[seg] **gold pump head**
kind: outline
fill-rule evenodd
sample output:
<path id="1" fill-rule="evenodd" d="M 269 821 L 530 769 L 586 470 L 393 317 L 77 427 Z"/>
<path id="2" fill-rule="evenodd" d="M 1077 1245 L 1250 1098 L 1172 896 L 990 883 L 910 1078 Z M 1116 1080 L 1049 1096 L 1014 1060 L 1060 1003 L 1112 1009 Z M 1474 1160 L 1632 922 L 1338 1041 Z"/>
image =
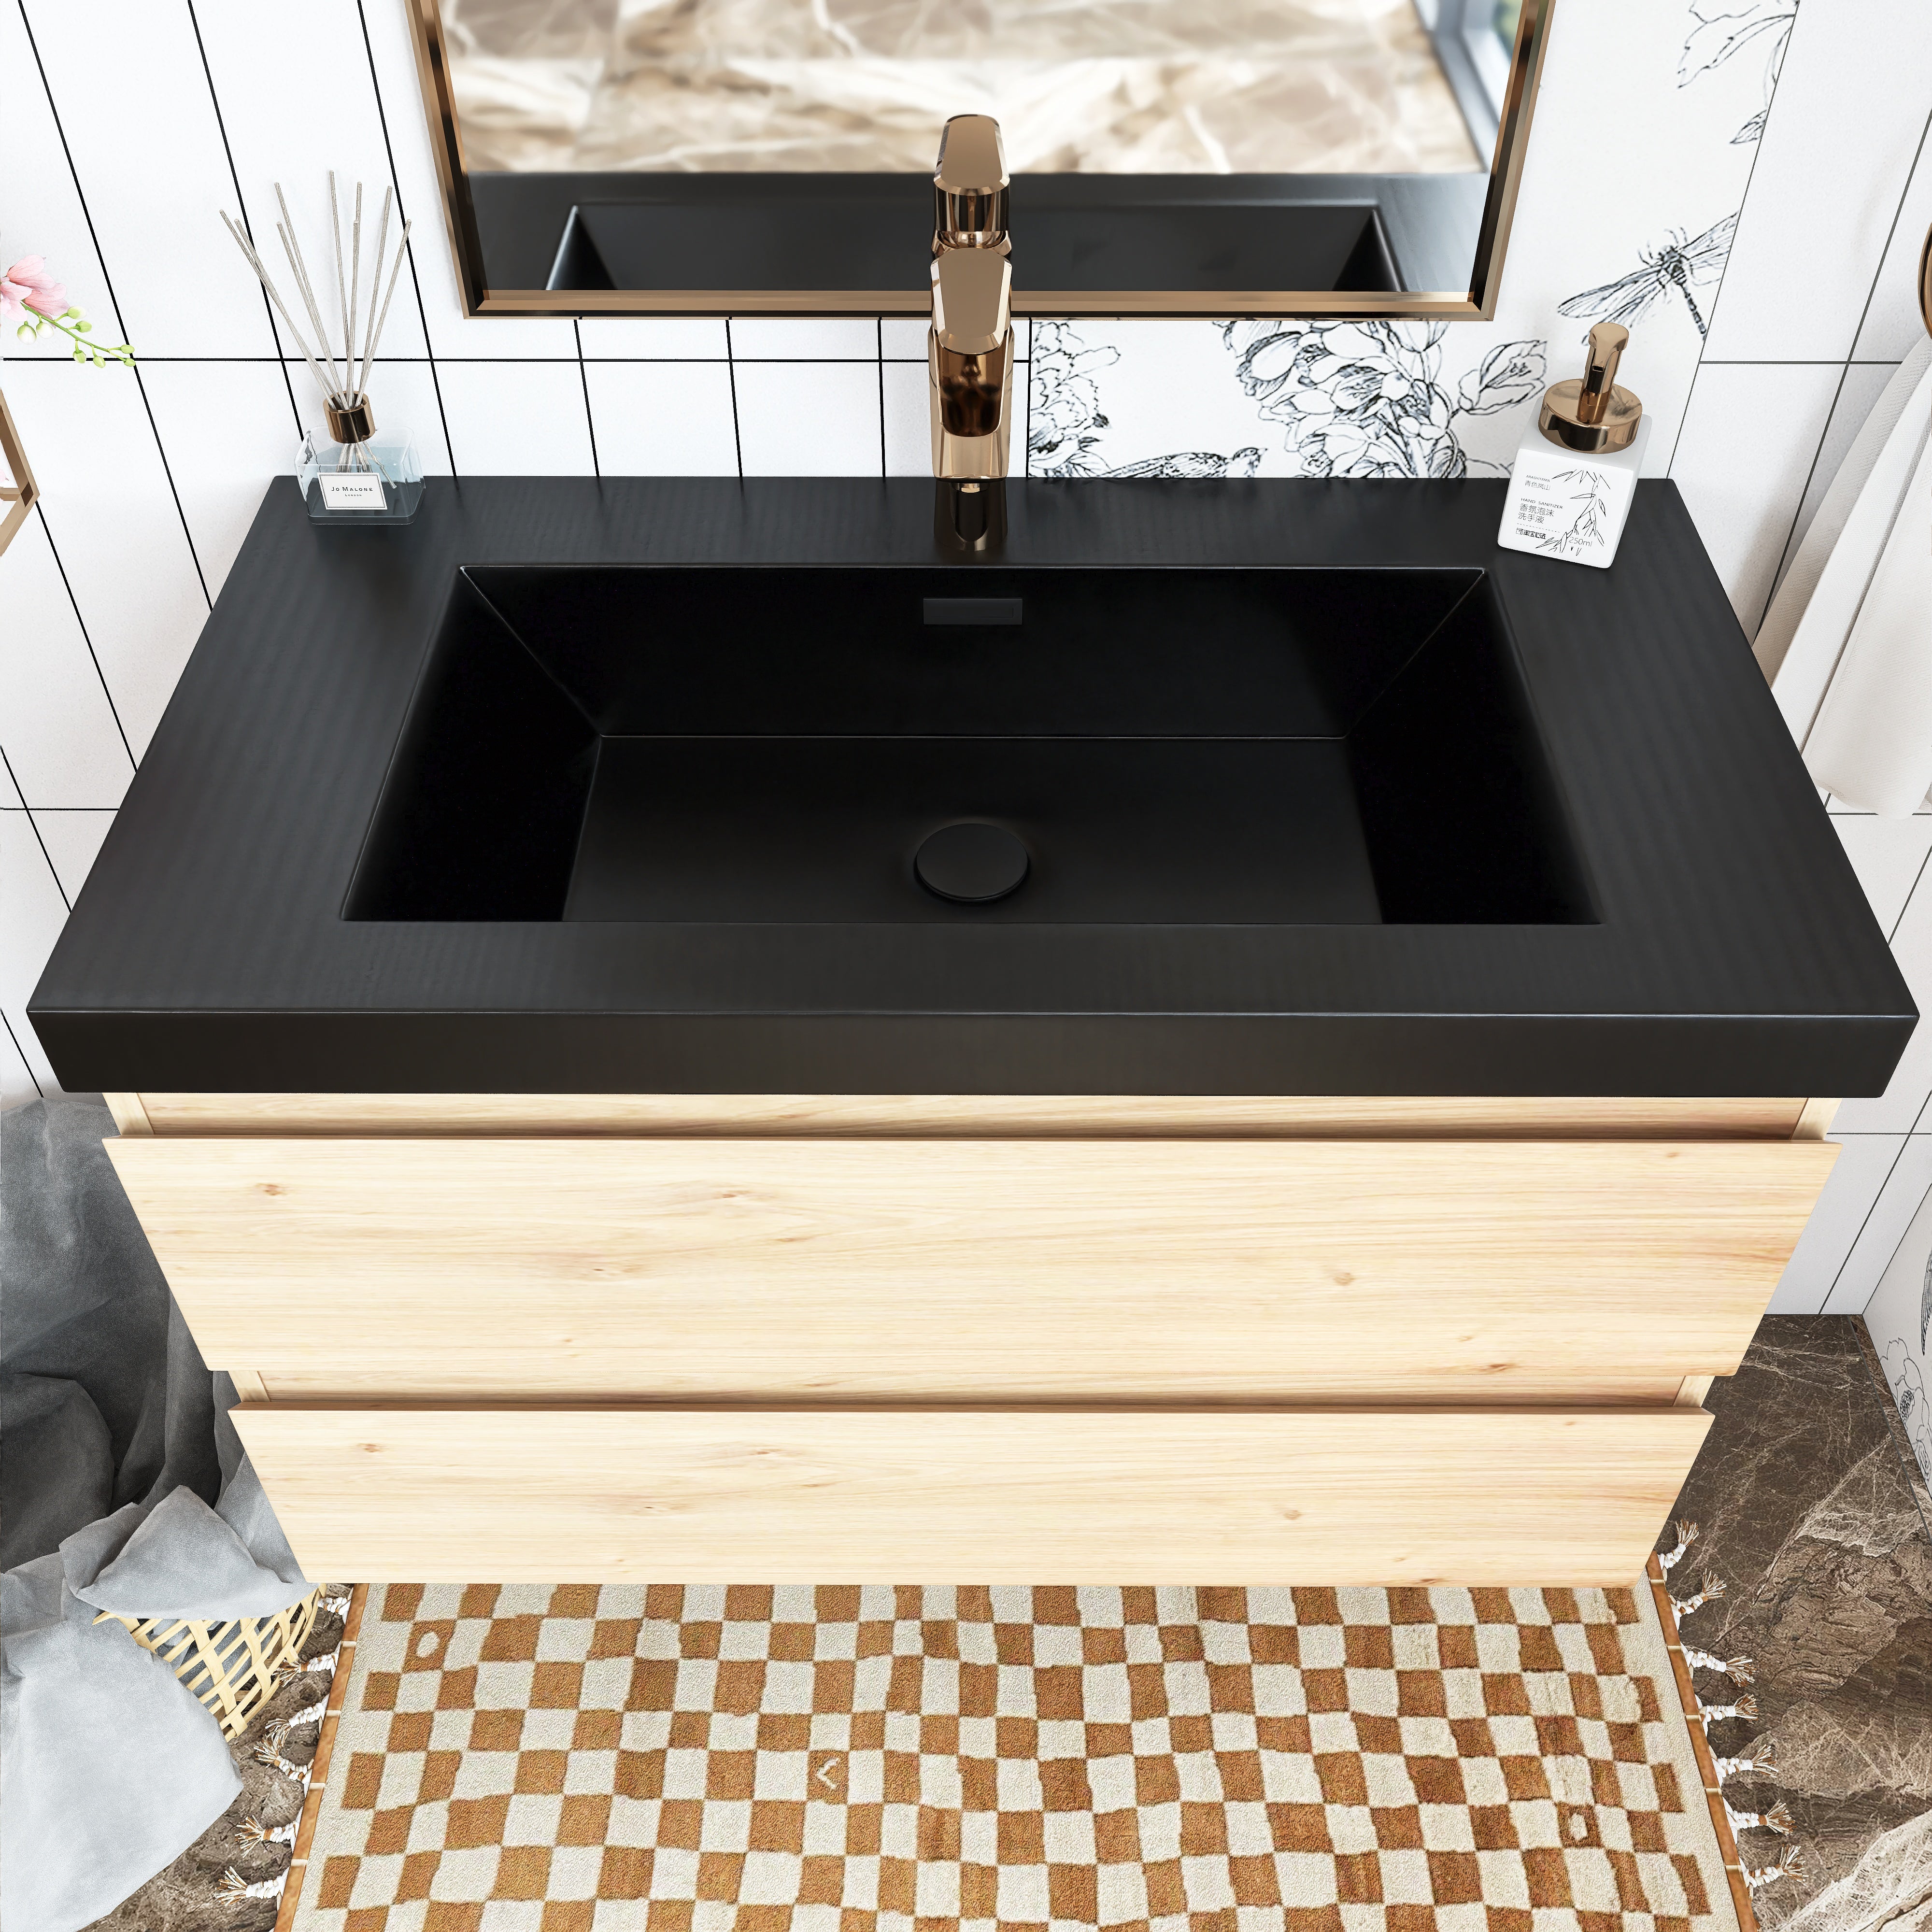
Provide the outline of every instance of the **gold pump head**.
<path id="1" fill-rule="evenodd" d="M 1629 341 L 1629 331 L 1620 324 L 1600 322 L 1591 328 L 1585 376 L 1559 382 L 1546 390 L 1539 415 L 1539 429 L 1546 440 L 1562 447 L 1585 453 L 1613 452 L 1627 448 L 1635 441 L 1643 409 L 1636 394 L 1616 384 L 1615 378 L 1622 354 Z"/>

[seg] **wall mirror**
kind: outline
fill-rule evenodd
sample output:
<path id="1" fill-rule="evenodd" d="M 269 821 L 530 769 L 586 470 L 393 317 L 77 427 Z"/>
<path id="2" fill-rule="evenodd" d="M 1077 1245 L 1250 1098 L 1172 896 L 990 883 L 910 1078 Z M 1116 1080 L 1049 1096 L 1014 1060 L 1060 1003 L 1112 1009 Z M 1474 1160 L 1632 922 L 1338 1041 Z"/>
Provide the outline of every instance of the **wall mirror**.
<path id="1" fill-rule="evenodd" d="M 1040 315 L 1342 314 L 1476 318 L 1492 313 L 1553 0 L 408 0 L 465 305 L 472 314 L 922 314 L 928 308 L 932 171 L 940 126 L 953 113 L 991 113 L 1001 122 L 1011 186 L 1015 310 Z"/>

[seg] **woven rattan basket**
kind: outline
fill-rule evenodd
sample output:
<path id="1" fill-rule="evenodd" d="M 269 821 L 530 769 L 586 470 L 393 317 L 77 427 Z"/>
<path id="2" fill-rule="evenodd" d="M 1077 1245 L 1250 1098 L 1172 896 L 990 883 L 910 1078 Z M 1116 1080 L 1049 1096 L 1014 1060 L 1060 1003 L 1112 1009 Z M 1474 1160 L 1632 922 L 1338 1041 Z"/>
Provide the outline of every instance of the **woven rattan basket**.
<path id="1" fill-rule="evenodd" d="M 298 1666 L 302 1646 L 315 1622 L 321 1592 L 317 1589 L 297 1603 L 270 1616 L 215 1621 L 162 1618 L 143 1619 L 104 1610 L 94 1620 L 119 1622 L 137 1643 L 161 1659 L 218 1720 L 226 1738 L 239 1737 L 272 1694 L 280 1675 Z"/>

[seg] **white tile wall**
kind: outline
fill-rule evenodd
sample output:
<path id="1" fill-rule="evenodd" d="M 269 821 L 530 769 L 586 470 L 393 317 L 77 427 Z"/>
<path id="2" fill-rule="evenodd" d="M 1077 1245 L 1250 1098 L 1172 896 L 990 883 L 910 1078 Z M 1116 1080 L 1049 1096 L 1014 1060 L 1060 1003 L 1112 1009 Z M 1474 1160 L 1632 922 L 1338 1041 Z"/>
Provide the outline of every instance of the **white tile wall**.
<path id="1" fill-rule="evenodd" d="M 1846 364 L 1823 436 L 1810 464 L 1804 493 L 1778 572 L 1780 579 L 1803 541 L 1820 502 L 1855 438 L 1898 366 L 1896 363 L 1853 363 Z"/>
<path id="2" fill-rule="evenodd" d="M 306 318 L 290 287 L 274 226 L 280 216 L 274 185 L 280 183 L 313 272 L 330 229 L 326 172 L 335 171 L 346 240 L 356 182 L 364 187 L 364 260 L 373 265 L 383 190 L 394 184 L 380 110 L 355 0 L 305 0 L 298 6 L 262 6 L 258 0 L 194 0 L 238 189 L 239 211 L 299 327 Z M 428 349 L 414 280 L 406 263 L 382 326 L 382 347 L 391 358 L 422 357 Z M 318 98 L 314 111 L 290 111 L 289 76 L 312 68 L 320 49 L 329 50 L 326 106 Z M 406 213 L 418 221 L 417 236 L 438 239 L 441 218 L 434 200 L 392 214 L 387 248 L 393 254 Z M 342 344 L 339 317 L 328 316 L 335 346 Z M 233 190 L 223 206 L 237 213 L 237 196 Z M 284 351 L 295 351 L 278 320 Z M 219 245 L 235 253 L 224 232 L 218 234 Z"/>
<path id="3" fill-rule="evenodd" d="M 19 794 L 8 802 L 40 807 L 117 807 L 133 775 L 134 763 L 40 518 L 33 516 L 22 526 L 7 554 L 4 622 L 0 622 L 0 747 Z"/>
<path id="4" fill-rule="evenodd" d="M 290 352 L 216 214 L 242 213 L 272 262 L 278 178 L 313 254 L 323 244 L 324 169 L 365 184 L 370 226 L 385 184 L 416 226 L 371 386 L 380 422 L 409 427 L 428 472 L 924 475 L 928 466 L 923 322 L 914 318 L 466 319 L 461 315 L 402 0 L 0 0 L 0 254 L 45 253 L 104 334 L 134 340 L 141 371 L 76 370 L 57 343 L 4 344 L 6 387 L 46 496 L 0 568 L 0 828 L 6 838 L 0 915 L 0 1083 L 9 1102 L 52 1080 L 21 1008 L 271 476 L 292 467 L 300 428 L 320 418 L 312 380 Z M 1450 330 L 1430 379 L 1448 409 L 1492 350 L 1520 343 L 1564 373 L 1585 324 L 1558 305 L 1641 266 L 1670 236 L 1698 232 L 1743 205 L 1723 284 L 1698 286 L 1710 336 L 1670 290 L 1638 321 L 1631 377 L 1656 419 L 1652 470 L 1674 471 L 1748 628 L 1886 374 L 1916 337 L 1912 272 L 1932 206 L 1932 15 L 1922 0 L 1804 0 L 1760 147 L 1732 137 L 1764 100 L 1766 39 L 1715 66 L 1687 62 L 1684 0 L 1570 0 L 1559 13 L 1497 322 Z M 1294 472 L 1282 427 L 1239 387 L 1234 357 L 1210 322 L 1079 323 L 1105 427 L 1094 466 L 1258 446 L 1264 474 Z M 1846 1103 L 1838 1172 L 1780 1291 L 1781 1307 L 1852 1306 L 1869 1286 L 1925 1152 L 1931 1028 L 1882 1099 Z M 1932 1007 L 1932 816 L 1901 825 L 1840 816 L 1844 846 L 1918 996 Z M 1506 460 L 1534 405 L 1530 396 L 1459 419 L 1458 436 L 1472 461 Z M 1615 203 L 1577 223 L 1574 182 L 1607 153 L 1621 158 Z M 1035 398 L 1018 370 L 1016 466 Z"/>
<path id="5" fill-rule="evenodd" d="M 9 404 L 43 494 L 40 508 L 130 746 L 138 759 L 152 734 L 209 608 L 208 598 L 142 391 L 142 375 L 118 366 L 100 369 L 32 360 L 9 365 L 4 386 Z M 211 439 L 225 434 L 219 421 L 206 427 Z"/>
<path id="6" fill-rule="evenodd" d="M 740 473 L 733 398 L 733 370 L 727 362 L 586 362 L 584 371 L 596 429 L 598 470 L 604 476 L 646 475 L 735 476 Z"/>
<path id="7" fill-rule="evenodd" d="M 438 362 L 436 371 L 454 471 L 460 475 L 590 475 L 595 472 L 583 366 L 574 358 L 567 362 L 547 361 Z"/>
<path id="8" fill-rule="evenodd" d="M 263 356 L 277 352 L 258 284 L 220 226 L 217 210 L 236 200 L 226 148 L 189 12 L 182 0 L 103 0 L 78 7 L 69 0 L 22 0 L 128 338 L 146 356 Z"/>
<path id="9" fill-rule="evenodd" d="M 1818 1202 L 1768 1306 L 1773 1313 L 1820 1312 L 1832 1294 L 1906 1142 L 1905 1134 L 1840 1134 L 1835 1130 L 1830 1137 L 1842 1147 Z"/>
<path id="10" fill-rule="evenodd" d="M 62 894 L 70 907 L 76 898 L 116 814 L 113 811 L 36 809 L 32 814 L 34 827 Z"/>
<path id="11" fill-rule="evenodd" d="M 1850 356 L 1932 102 L 1932 11 L 1919 0 L 1804 0 L 1796 18 L 1710 331 L 1707 355 L 1723 362 L 1840 361 Z M 1859 191 L 1867 181 L 1885 184 L 1876 195 Z"/>
<path id="12" fill-rule="evenodd" d="M 728 361 L 730 352 L 727 322 L 722 318 L 584 318 L 578 325 L 582 354 L 587 359 L 638 359 L 672 361 Z"/>
<path id="13" fill-rule="evenodd" d="M 154 362 L 142 369 L 142 384 L 162 447 L 169 452 L 169 466 L 194 555 L 210 598 L 217 596 L 261 502 L 263 477 L 287 469 L 300 434 L 290 382 L 279 362 L 178 361 Z"/>
<path id="14" fill-rule="evenodd" d="M 1840 382 L 1841 366 L 1821 363 L 1742 364 L 1706 362 L 1698 370 L 1670 469 L 1746 632 L 1754 633 L 1768 600 Z"/>
<path id="15" fill-rule="evenodd" d="M 1906 1136 L 1823 1304 L 1823 1312 L 1855 1315 L 1863 1311 L 1932 1183 L 1932 1134 L 1914 1134 Z"/>
<path id="16" fill-rule="evenodd" d="M 746 476 L 881 476 L 884 472 L 880 364 L 875 358 L 863 362 L 734 362 L 739 445 Z"/>
<path id="17" fill-rule="evenodd" d="M 1876 278 L 1852 352 L 1855 360 L 1894 363 L 1901 359 L 1920 338 L 1924 326 L 1918 301 L 1917 273 L 1919 255 L 1932 216 L 1932 122 L 1922 130 L 1912 172 Z"/>
<path id="18" fill-rule="evenodd" d="M 123 336 L 72 170 L 68 163 L 50 100 L 40 82 L 35 52 L 23 14 L 14 6 L 0 8 L 0 74 L 7 77 L 4 112 L 0 112 L 0 252 L 2 268 L 22 254 L 40 254 L 47 260 L 104 341 L 118 342 Z M 8 359 L 36 356 L 64 361 L 71 353 L 67 339 L 46 328 L 35 343 L 23 343 L 10 334 L 4 340 Z"/>

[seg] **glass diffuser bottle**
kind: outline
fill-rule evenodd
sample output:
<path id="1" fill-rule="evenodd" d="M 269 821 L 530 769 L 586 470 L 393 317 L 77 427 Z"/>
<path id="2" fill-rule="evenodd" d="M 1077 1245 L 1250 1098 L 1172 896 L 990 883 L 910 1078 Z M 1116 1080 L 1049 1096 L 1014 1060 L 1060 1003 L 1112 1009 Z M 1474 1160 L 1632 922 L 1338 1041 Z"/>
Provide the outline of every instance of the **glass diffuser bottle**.
<path id="1" fill-rule="evenodd" d="M 334 395 L 325 401 L 326 435 L 310 430 L 302 444 L 297 476 L 309 516 L 316 521 L 404 524 L 412 519 L 423 495 L 424 483 L 415 446 L 407 431 L 378 434 L 368 395 L 361 392 L 352 398 Z"/>
<path id="2" fill-rule="evenodd" d="M 309 517 L 314 520 L 344 524 L 404 524 L 412 519 L 424 494 L 424 480 L 413 441 L 406 431 L 378 434 L 367 384 L 412 228 L 404 223 L 380 307 L 376 298 L 382 278 L 394 199 L 393 188 L 385 190 L 365 310 L 363 308 L 362 185 L 356 188 L 346 256 L 334 174 L 328 175 L 332 236 L 337 269 L 342 347 L 339 363 L 280 182 L 274 188 L 282 219 L 276 227 L 314 344 L 305 338 L 242 226 L 224 212 L 221 217 L 314 376 L 322 396 L 327 434 L 307 432 L 297 461 L 297 478 Z"/>

